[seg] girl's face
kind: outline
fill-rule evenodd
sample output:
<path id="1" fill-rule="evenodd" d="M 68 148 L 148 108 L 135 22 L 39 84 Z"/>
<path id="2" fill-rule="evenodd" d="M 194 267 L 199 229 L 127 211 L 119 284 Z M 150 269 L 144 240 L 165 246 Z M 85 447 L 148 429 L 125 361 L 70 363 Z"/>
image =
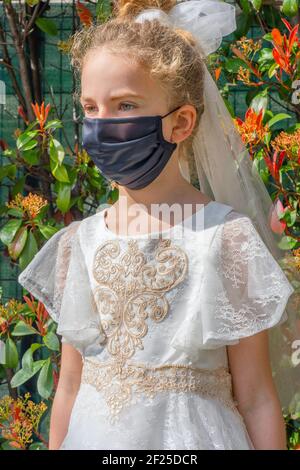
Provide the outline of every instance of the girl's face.
<path id="1" fill-rule="evenodd" d="M 81 96 L 80 101 L 83 108 L 85 117 L 94 118 L 113 118 L 139 116 L 154 115 L 164 115 L 170 110 L 168 107 L 165 93 L 156 81 L 154 81 L 144 69 L 133 61 L 111 53 L 103 47 L 96 50 L 92 51 L 86 56 L 82 71 L 81 80 Z M 176 111 L 162 120 L 164 137 L 168 141 L 173 142 L 172 137 L 172 124 Z"/>

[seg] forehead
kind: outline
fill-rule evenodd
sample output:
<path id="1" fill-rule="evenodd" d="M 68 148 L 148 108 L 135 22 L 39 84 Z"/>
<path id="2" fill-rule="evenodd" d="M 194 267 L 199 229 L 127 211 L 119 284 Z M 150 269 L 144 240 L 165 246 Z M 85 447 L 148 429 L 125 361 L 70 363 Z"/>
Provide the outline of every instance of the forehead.
<path id="1" fill-rule="evenodd" d="M 148 71 L 135 61 L 129 57 L 125 57 L 111 52 L 104 48 L 99 48 L 89 52 L 84 61 L 81 77 L 81 82 L 82 98 L 88 97 L 103 98 L 115 94 L 116 91 L 124 90 L 131 91 L 147 99 L 152 99 L 158 95 L 162 97 L 163 92 L 157 81 L 152 79 Z"/>

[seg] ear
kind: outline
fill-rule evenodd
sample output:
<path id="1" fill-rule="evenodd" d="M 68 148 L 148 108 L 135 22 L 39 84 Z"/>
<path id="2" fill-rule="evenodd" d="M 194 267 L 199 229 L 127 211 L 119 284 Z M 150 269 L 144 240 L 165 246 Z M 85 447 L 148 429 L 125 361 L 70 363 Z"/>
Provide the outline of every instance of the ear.
<path id="1" fill-rule="evenodd" d="M 187 104 L 182 106 L 179 110 L 175 112 L 173 116 L 173 120 L 171 126 L 170 138 L 171 142 L 178 143 L 182 142 L 190 136 L 194 128 L 196 120 L 197 114 L 196 109 L 193 105 Z"/>

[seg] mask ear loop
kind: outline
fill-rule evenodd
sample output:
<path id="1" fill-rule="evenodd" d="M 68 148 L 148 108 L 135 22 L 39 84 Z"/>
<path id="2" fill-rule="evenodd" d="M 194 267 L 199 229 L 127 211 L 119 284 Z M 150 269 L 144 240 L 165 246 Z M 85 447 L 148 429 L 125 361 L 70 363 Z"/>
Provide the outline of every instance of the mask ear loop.
<path id="1" fill-rule="evenodd" d="M 174 112 L 180 108 L 181 108 L 182 105 L 181 105 L 176 108 L 170 111 L 166 114 L 163 116 L 161 116 L 162 119 L 170 114 Z"/>
<path id="2" fill-rule="evenodd" d="M 176 108 L 170 111 L 166 114 L 163 116 L 161 116 L 161 120 L 162 119 L 167 116 L 179 109 L 180 109 L 182 105 L 181 105 Z M 173 143 L 172 139 L 171 138 L 171 143 Z"/>

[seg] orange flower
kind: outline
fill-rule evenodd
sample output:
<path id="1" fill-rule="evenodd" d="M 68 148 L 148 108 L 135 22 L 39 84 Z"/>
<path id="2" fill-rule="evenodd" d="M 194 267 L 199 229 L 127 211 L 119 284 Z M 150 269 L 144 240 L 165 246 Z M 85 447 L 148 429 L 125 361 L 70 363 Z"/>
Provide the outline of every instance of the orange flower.
<path id="1" fill-rule="evenodd" d="M 47 200 L 36 194 L 30 193 L 24 197 L 20 192 L 15 196 L 14 200 L 5 203 L 7 207 L 12 208 L 22 209 L 27 215 L 30 219 L 34 219 L 39 213 L 44 206 L 48 204 Z"/>
<path id="2" fill-rule="evenodd" d="M 89 9 L 78 0 L 76 3 L 76 7 L 77 13 L 80 19 L 81 23 L 82 23 L 86 26 L 90 26 L 92 22 L 93 17 L 92 14 Z"/>
<path id="3" fill-rule="evenodd" d="M 215 69 L 215 77 L 216 81 L 218 81 L 220 77 L 222 69 L 222 67 L 217 67 L 219 68 Z"/>
<path id="4" fill-rule="evenodd" d="M 250 145 L 250 147 L 258 145 L 269 131 L 268 124 L 264 125 L 262 121 L 263 119 L 263 109 L 260 110 L 258 114 L 250 107 L 245 114 L 245 121 L 243 121 L 239 118 L 233 119 L 244 143 Z"/>
<path id="5" fill-rule="evenodd" d="M 37 404 L 30 400 L 30 393 L 26 392 L 24 397 L 19 397 L 15 399 L 7 395 L 3 396 L 0 400 L 0 411 L 1 431 L 1 437 L 10 441 L 10 445 L 13 447 L 26 450 L 33 441 L 33 434 L 38 435 L 38 427 L 42 416 L 47 409 L 47 405 L 43 402 Z"/>
<path id="6" fill-rule="evenodd" d="M 34 105 L 31 103 L 34 113 L 36 117 L 39 122 L 41 131 L 44 131 L 44 126 L 47 119 L 50 108 L 51 107 L 49 103 L 47 105 L 45 110 L 44 102 L 43 100 L 41 107 L 37 103 Z"/>
<path id="7" fill-rule="evenodd" d="M 262 41 L 260 40 L 256 40 L 250 39 L 244 36 L 241 39 L 236 42 L 236 44 L 243 54 L 248 57 L 252 54 L 254 54 L 259 50 L 261 49 L 262 45 Z"/>
<path id="8" fill-rule="evenodd" d="M 299 165 L 300 163 L 300 129 L 298 129 L 293 133 L 288 133 L 284 131 L 280 132 L 272 142 L 272 147 L 277 151 L 285 151 L 289 159 L 293 160 L 297 159 Z"/>

